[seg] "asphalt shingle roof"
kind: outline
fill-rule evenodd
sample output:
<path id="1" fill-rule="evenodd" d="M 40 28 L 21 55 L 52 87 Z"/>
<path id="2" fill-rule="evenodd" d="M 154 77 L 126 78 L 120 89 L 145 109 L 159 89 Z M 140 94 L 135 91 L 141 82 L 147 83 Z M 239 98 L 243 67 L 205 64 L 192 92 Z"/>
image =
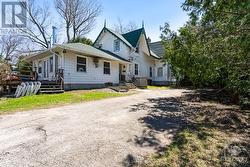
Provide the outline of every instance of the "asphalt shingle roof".
<path id="1" fill-rule="evenodd" d="M 115 57 L 121 60 L 129 62 L 130 61 L 121 57 L 116 54 L 113 53 L 113 52 L 99 48 L 96 48 L 102 51 Z"/>
<path id="2" fill-rule="evenodd" d="M 158 42 L 149 43 L 149 46 L 152 51 L 156 54 L 161 57 L 163 57 L 165 53 L 164 48 L 161 42 L 162 41 L 158 41 Z"/>
<path id="3" fill-rule="evenodd" d="M 33 59 L 33 58 L 42 54 L 44 54 L 44 56 L 51 54 L 54 49 L 59 49 L 57 48 L 69 50 L 80 53 L 92 56 L 97 56 L 106 59 L 125 62 L 127 62 L 129 61 L 113 53 L 109 52 L 105 50 L 102 50 L 92 46 L 80 43 L 66 43 L 68 44 L 64 44 L 56 45 L 53 47 L 49 49 L 43 51 L 39 53 L 31 55 L 27 57 L 26 56 L 26 60 Z"/>

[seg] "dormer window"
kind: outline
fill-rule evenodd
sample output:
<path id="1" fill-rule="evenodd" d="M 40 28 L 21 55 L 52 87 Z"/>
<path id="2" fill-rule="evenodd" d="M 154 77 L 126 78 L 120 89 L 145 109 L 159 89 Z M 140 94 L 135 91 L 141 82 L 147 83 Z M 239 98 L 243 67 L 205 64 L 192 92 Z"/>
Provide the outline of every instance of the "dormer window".
<path id="1" fill-rule="evenodd" d="M 115 52 L 119 52 L 120 50 L 120 41 L 121 40 L 118 39 L 114 40 L 114 50 Z"/>

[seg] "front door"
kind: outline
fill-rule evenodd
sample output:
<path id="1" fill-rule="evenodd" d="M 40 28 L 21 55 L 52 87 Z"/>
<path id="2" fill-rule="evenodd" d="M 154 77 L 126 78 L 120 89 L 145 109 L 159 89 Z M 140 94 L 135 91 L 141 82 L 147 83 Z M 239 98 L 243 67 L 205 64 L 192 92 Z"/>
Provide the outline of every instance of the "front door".
<path id="1" fill-rule="evenodd" d="M 125 80 L 125 70 L 124 65 L 120 64 L 119 64 L 119 80 L 120 82 L 124 82 Z"/>

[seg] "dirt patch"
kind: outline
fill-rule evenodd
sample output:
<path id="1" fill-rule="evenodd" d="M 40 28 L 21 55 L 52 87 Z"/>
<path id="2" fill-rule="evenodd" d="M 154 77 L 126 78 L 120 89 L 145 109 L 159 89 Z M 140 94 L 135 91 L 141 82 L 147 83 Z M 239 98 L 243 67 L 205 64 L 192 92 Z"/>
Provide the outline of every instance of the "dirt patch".
<path id="1" fill-rule="evenodd" d="M 157 142 L 157 138 L 152 132 L 148 135 L 145 141 L 149 143 L 149 138 L 158 152 L 156 155 L 147 159 L 142 166 L 191 166 L 249 166 L 250 162 L 250 158 L 249 153 L 245 150 L 249 150 L 249 142 L 250 126 L 249 111 L 241 111 L 238 106 L 232 105 L 226 105 L 209 100 L 206 99 L 196 91 L 191 93 L 187 92 L 182 97 L 170 98 L 159 98 L 147 99 L 152 105 L 146 105 L 149 103 L 140 104 L 134 107 L 132 111 L 139 111 L 144 108 L 149 108 L 148 115 L 139 119 L 140 122 L 148 127 L 154 132 L 164 132 L 170 129 L 177 129 L 173 133 L 173 142 L 162 149 L 158 149 L 161 145 Z M 145 133 L 143 137 L 145 138 Z"/>

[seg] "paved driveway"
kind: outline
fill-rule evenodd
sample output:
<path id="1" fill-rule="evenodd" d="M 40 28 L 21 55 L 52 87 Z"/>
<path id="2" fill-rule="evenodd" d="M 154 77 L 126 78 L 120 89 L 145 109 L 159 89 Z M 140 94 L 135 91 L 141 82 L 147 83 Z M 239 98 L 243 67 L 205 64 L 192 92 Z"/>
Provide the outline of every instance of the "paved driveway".
<path id="1" fill-rule="evenodd" d="M 133 162 L 142 160 L 147 155 L 156 151 L 168 143 L 171 136 L 171 129 L 156 133 L 140 119 L 149 115 L 148 107 L 143 107 L 143 103 L 147 106 L 157 107 L 155 103 L 150 99 L 154 99 L 180 96 L 184 90 L 174 90 L 143 90 L 137 94 L 129 96 L 71 105 L 48 109 L 30 111 L 0 116 L 0 167 L 23 166 L 58 166 L 62 167 L 77 166 L 95 167 L 110 166 L 130 166 Z M 134 110 L 139 107 L 140 105 L 140 109 Z"/>

